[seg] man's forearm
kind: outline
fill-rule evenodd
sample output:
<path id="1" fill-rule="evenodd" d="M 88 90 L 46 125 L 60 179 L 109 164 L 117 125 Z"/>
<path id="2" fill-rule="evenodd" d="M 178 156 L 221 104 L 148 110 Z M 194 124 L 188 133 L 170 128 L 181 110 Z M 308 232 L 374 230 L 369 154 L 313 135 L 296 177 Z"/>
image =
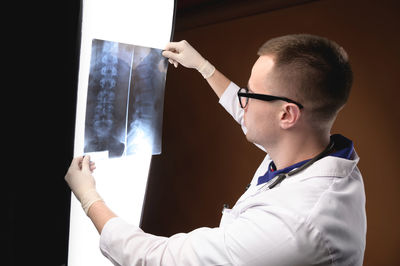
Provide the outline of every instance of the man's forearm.
<path id="1" fill-rule="evenodd" d="M 112 218 L 117 217 L 108 207 L 103 201 L 98 201 L 94 203 L 93 203 L 88 212 L 88 216 L 92 221 L 96 228 L 99 233 L 100 235 L 106 223 Z"/>
<path id="2" fill-rule="evenodd" d="M 220 98 L 227 88 L 231 81 L 225 76 L 220 72 L 217 70 L 216 69 L 212 76 L 207 79 L 206 79 L 209 84 L 219 98 Z"/>

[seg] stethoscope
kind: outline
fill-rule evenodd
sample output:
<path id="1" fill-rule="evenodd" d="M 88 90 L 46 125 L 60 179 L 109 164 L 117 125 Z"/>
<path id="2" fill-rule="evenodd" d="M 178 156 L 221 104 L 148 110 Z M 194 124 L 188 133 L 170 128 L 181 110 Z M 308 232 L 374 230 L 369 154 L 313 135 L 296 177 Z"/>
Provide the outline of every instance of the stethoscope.
<path id="1" fill-rule="evenodd" d="M 303 165 L 300 167 L 292 170 L 287 173 L 282 173 L 278 175 L 272 183 L 267 186 L 268 190 L 273 188 L 279 184 L 286 178 L 290 176 L 292 176 L 304 170 L 320 159 L 326 156 L 331 153 L 334 149 L 334 143 L 333 139 L 331 139 L 329 144 L 328 145 L 322 152 L 311 159 Z M 268 183 L 265 183 L 267 184 L 263 185 L 258 189 L 259 191 L 265 188 Z M 223 204 L 223 209 L 229 208 L 229 204 Z M 246 190 L 250 187 L 250 183 L 246 188 Z"/>
<path id="2" fill-rule="evenodd" d="M 333 151 L 334 147 L 334 141 L 331 139 L 329 144 L 321 153 L 317 155 L 300 167 L 295 169 L 287 173 L 283 173 L 279 174 L 273 182 L 267 187 L 270 189 L 274 188 L 276 186 L 281 183 L 284 179 L 290 176 L 292 176 L 304 170 L 310 166 L 315 162 L 329 154 Z"/>

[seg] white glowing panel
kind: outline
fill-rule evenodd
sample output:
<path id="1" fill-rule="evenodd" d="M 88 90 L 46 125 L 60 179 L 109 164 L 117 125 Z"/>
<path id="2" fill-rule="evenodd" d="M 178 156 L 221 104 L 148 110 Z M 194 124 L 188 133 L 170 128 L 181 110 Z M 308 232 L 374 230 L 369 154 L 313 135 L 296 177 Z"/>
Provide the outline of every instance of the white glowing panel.
<path id="1" fill-rule="evenodd" d="M 74 155 L 90 154 L 97 167 L 94 174 L 98 191 L 110 208 L 120 216 L 129 222 L 138 225 L 140 220 L 147 180 L 152 154 L 158 154 L 161 150 L 160 135 L 162 118 L 159 111 L 162 107 L 166 68 L 166 63 L 160 56 L 160 52 L 170 40 L 173 26 L 174 0 L 82 0 L 82 27 L 75 134 Z M 68 259 L 69 266 L 90 265 L 112 265 L 99 251 L 99 235 L 90 220 L 85 214 L 76 198 L 72 194 Z M 155 97 L 158 102 L 151 102 Z M 150 111 L 158 108 L 158 112 Z"/>

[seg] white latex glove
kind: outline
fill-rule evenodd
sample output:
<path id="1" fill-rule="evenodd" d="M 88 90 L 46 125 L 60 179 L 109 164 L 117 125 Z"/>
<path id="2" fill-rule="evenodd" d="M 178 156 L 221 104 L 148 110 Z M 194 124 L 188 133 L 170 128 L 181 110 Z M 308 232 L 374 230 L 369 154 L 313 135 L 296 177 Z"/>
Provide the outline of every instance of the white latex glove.
<path id="1" fill-rule="evenodd" d="M 205 79 L 211 77 L 215 70 L 215 67 L 212 65 L 197 52 L 187 41 L 184 40 L 179 42 L 172 42 L 168 43 L 165 49 L 162 54 L 163 56 L 168 58 L 170 63 L 176 67 L 180 64 L 188 68 L 193 68 L 198 70 L 202 74 Z"/>
<path id="2" fill-rule="evenodd" d="M 90 162 L 90 156 L 87 155 L 83 157 L 75 157 L 72 161 L 67 173 L 65 179 L 75 196 L 80 201 L 85 212 L 87 214 L 90 207 L 94 202 L 98 201 L 102 201 L 102 199 L 96 190 L 95 180 L 92 175 L 92 171 L 96 168 L 95 167 L 94 163 Z"/>

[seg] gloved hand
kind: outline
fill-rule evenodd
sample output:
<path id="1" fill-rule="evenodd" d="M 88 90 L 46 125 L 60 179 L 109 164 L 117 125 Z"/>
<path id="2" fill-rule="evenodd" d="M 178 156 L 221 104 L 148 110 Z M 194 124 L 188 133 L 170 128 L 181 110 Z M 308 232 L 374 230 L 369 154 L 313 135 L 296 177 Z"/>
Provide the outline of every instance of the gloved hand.
<path id="1" fill-rule="evenodd" d="M 197 52 L 187 41 L 184 40 L 179 42 L 170 42 L 166 47 L 162 54 L 165 57 L 169 58 L 169 62 L 178 68 L 178 63 L 188 68 L 193 68 L 198 70 L 202 74 L 205 79 L 211 77 L 215 70 L 215 67 L 212 65 Z"/>
<path id="2" fill-rule="evenodd" d="M 87 215 L 90 207 L 94 202 L 98 201 L 102 201 L 102 199 L 96 190 L 95 180 L 92 175 L 92 173 L 95 168 L 94 163 L 90 162 L 90 156 L 87 155 L 83 157 L 75 157 L 72 161 L 65 178 L 66 181 L 74 194 L 81 203 L 84 210 Z"/>

